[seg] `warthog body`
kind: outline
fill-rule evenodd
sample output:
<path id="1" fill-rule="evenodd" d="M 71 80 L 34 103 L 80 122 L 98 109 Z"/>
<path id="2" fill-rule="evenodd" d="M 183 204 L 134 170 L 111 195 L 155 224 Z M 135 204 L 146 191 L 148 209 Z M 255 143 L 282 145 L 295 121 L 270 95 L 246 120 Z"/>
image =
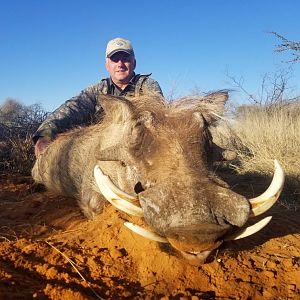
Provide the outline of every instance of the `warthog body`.
<path id="1" fill-rule="evenodd" d="M 212 153 L 212 140 L 208 128 L 215 120 L 215 114 L 222 114 L 227 97 L 227 92 L 217 92 L 202 98 L 189 99 L 171 103 L 158 96 L 146 96 L 130 100 L 109 96 L 103 96 L 103 108 L 106 116 L 100 123 L 68 132 L 59 136 L 37 160 L 32 172 L 34 179 L 38 182 L 45 184 L 48 189 L 56 193 L 77 198 L 80 206 L 85 215 L 90 218 L 100 212 L 106 200 L 99 192 L 93 175 L 94 165 L 99 165 L 104 173 L 121 189 L 130 194 L 136 194 L 143 211 L 145 222 L 157 233 L 167 238 L 174 247 L 187 253 L 197 253 L 214 249 L 222 242 L 223 237 L 237 227 L 242 227 L 248 219 L 250 211 L 250 205 L 248 200 L 225 187 L 221 186 L 210 170 L 210 161 Z"/>

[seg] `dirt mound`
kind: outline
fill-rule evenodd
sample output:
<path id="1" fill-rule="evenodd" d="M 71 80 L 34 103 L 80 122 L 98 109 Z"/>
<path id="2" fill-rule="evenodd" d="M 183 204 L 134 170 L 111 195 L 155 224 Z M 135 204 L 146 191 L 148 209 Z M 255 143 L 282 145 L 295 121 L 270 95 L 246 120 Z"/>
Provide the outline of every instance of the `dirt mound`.
<path id="1" fill-rule="evenodd" d="M 211 256 L 207 264 L 199 266 L 192 265 L 164 245 L 147 240 L 129 231 L 123 224 L 126 220 L 137 222 L 137 220 L 119 212 L 108 204 L 102 213 L 95 220 L 89 221 L 84 218 L 74 200 L 55 196 L 33 185 L 30 178 L 8 177 L 1 176 L 0 181 L 0 299 L 179 299 L 300 299 L 300 225 L 299 210 L 288 210 L 279 204 L 268 213 L 273 216 L 271 223 L 263 230 L 254 236 L 236 242 L 226 243 Z"/>

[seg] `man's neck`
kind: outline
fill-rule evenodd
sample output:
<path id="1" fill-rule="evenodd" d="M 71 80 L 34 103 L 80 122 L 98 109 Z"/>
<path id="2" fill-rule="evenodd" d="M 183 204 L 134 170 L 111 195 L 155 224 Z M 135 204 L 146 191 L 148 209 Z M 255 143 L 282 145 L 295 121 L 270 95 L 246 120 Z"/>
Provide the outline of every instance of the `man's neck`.
<path id="1" fill-rule="evenodd" d="M 114 82 L 115 85 L 122 90 L 124 90 L 128 84 L 129 83 L 116 83 Z"/>

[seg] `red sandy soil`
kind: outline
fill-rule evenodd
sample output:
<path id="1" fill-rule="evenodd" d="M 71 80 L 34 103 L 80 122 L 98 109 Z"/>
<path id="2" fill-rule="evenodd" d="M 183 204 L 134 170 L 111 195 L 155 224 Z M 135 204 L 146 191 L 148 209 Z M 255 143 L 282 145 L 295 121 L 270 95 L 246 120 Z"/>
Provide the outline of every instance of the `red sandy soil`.
<path id="1" fill-rule="evenodd" d="M 286 209 L 283 205 L 277 204 L 266 215 L 274 215 L 271 223 L 256 235 L 239 241 L 224 243 L 220 249 L 211 256 L 206 264 L 198 266 L 190 264 L 167 247 L 134 234 L 123 225 L 124 221 L 137 221 L 108 204 L 100 215 L 95 220 L 87 220 L 82 215 L 75 200 L 55 196 L 33 184 L 30 178 L 17 176 L 4 176 L 0 177 L 0 299 L 144 299 L 285 299 L 300 299 L 300 224 L 299 209 Z"/>

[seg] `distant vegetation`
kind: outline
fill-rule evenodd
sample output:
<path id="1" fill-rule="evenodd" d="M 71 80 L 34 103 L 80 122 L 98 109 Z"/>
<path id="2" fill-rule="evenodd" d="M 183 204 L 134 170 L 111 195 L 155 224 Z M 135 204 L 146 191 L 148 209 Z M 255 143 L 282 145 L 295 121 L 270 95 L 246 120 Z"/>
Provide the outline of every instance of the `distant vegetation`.
<path id="1" fill-rule="evenodd" d="M 0 171 L 3 172 L 29 174 L 34 160 L 33 144 L 31 139 L 33 134 L 37 129 L 39 125 L 45 118 L 47 114 L 39 104 L 35 104 L 27 106 L 21 104 L 13 98 L 8 98 L 0 107 Z"/>
<path id="2" fill-rule="evenodd" d="M 294 41 L 290 40 L 285 37 L 281 35 L 276 32 L 270 32 L 274 35 L 279 39 L 280 43 L 281 44 L 278 44 L 275 50 L 277 52 L 287 52 L 291 55 L 291 59 L 288 61 L 286 62 L 295 62 L 300 60 L 300 42 L 298 41 Z"/>
<path id="3" fill-rule="evenodd" d="M 278 159 L 284 168 L 286 176 L 285 190 L 288 191 L 289 199 L 300 201 L 300 162 L 299 158 L 300 148 L 300 97 L 286 98 L 287 83 L 283 76 L 276 74 L 272 81 L 265 87 L 265 80 L 260 90 L 264 92 L 257 96 L 247 92 L 242 88 L 246 95 L 249 104 L 237 107 L 231 111 L 231 118 L 227 120 L 225 119 L 220 121 L 217 127 L 213 129 L 213 135 L 215 143 L 225 148 L 235 151 L 238 158 L 230 163 L 230 167 L 240 174 L 254 173 L 264 175 L 272 175 L 274 167 L 273 160 Z"/>
<path id="4" fill-rule="evenodd" d="M 287 102 L 269 106 L 247 105 L 238 107 L 235 113 L 234 119 L 229 122 L 225 121 L 221 121 L 221 125 L 214 132 L 214 137 L 217 143 L 236 152 L 239 160 L 232 165 L 238 172 L 243 173 L 250 172 L 273 173 L 273 159 L 278 159 L 282 164 L 287 174 L 292 177 L 298 179 L 300 184 L 300 162 L 299 158 L 300 148 L 300 101 Z"/>

